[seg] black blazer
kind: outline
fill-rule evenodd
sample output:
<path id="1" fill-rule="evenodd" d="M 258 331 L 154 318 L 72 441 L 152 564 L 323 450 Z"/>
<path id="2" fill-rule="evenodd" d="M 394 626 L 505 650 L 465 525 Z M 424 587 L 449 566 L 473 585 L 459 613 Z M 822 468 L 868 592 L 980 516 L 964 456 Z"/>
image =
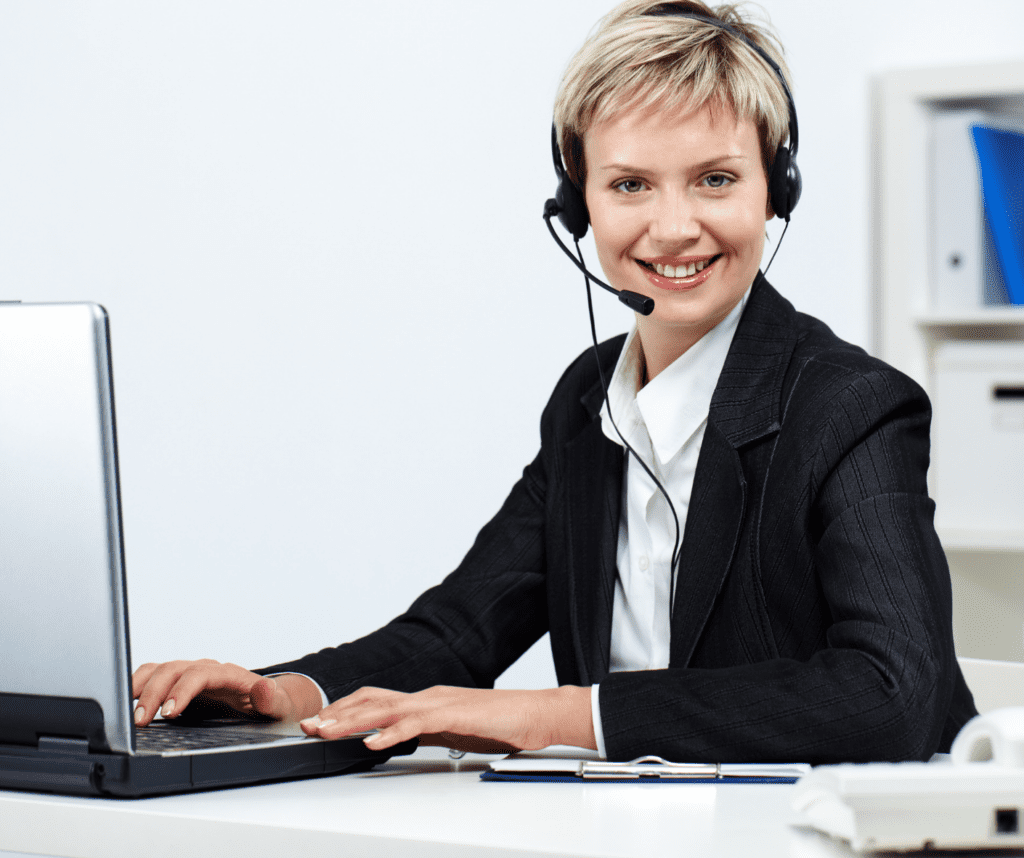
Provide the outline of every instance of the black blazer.
<path id="1" fill-rule="evenodd" d="M 416 600 L 406 613 L 366 638 L 261 671 L 302 671 L 318 681 L 332 700 L 366 684 L 408 691 L 440 684 L 486 687 L 548 630 L 559 684 L 600 685 L 599 698 L 608 757 L 621 760 L 652 753 L 674 760 L 821 762 L 923 759 L 944 749 L 976 709 L 953 655 L 950 574 L 932 523 L 934 505 L 927 495 L 930 407 L 925 393 L 909 378 L 836 337 L 822 322 L 801 314 L 763 279 L 752 291 L 715 390 L 697 467 L 683 542 L 671 632 L 670 666 L 663 670 L 608 673 L 624 451 L 602 434 L 599 415 L 602 395 L 592 352 L 583 353 L 563 374 L 541 418 L 541 450 L 454 573 Z M 599 347 L 606 374 L 612 370 L 625 338 L 617 337 Z"/>

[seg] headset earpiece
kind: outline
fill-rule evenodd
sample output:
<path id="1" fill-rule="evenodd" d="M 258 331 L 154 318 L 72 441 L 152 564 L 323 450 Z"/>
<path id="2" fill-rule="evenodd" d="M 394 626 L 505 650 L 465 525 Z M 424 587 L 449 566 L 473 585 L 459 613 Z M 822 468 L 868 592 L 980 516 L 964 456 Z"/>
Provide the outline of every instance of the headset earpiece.
<path id="1" fill-rule="evenodd" d="M 791 213 L 799 200 L 802 190 L 802 180 L 798 167 L 788 147 L 780 146 L 777 151 L 769 179 L 769 199 L 773 213 L 781 219 L 789 221 Z"/>
<path id="2" fill-rule="evenodd" d="M 577 241 L 583 238 L 588 231 L 589 223 L 589 214 L 583 194 L 565 174 L 560 181 L 557 189 L 555 198 L 559 208 L 559 219 L 562 224 Z"/>
<path id="3" fill-rule="evenodd" d="M 583 193 L 569 177 L 564 165 L 558 144 L 556 127 L 552 124 L 552 150 L 554 166 L 558 182 L 554 199 L 559 220 L 567 231 L 578 241 L 583 238 L 589 228 L 589 214 Z"/>

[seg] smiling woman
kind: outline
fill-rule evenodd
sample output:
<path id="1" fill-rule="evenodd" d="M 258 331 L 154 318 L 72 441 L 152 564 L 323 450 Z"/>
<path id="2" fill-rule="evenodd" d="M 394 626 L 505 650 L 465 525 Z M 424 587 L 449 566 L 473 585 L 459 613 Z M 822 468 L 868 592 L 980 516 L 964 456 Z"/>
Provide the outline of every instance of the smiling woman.
<path id="1" fill-rule="evenodd" d="M 412 737 L 469 749 L 536 748 L 555 743 L 585 745 L 617 761 L 648 754 L 689 761 L 808 761 L 926 759 L 948 745 L 975 709 L 953 653 L 949 577 L 927 493 L 929 403 L 918 385 L 796 310 L 759 273 L 765 222 L 775 214 L 788 219 L 801 188 L 794 163 L 797 125 L 779 49 L 765 31 L 728 5 L 712 10 L 698 1 L 627 0 L 608 14 L 568 67 L 555 107 L 555 128 L 565 162 L 560 215 L 577 238 L 592 226 L 602 268 L 614 286 L 654 300 L 654 310 L 630 331 L 577 358 L 560 379 L 541 418 L 541 449 L 457 569 L 385 627 L 361 639 L 255 672 L 210 661 L 142 665 L 135 674 L 136 723 L 219 705 L 302 721 L 306 732 L 330 738 L 374 727 L 367 744 L 380 749 Z M 495 691 L 493 681 L 547 631 L 560 687 L 541 691 Z"/>

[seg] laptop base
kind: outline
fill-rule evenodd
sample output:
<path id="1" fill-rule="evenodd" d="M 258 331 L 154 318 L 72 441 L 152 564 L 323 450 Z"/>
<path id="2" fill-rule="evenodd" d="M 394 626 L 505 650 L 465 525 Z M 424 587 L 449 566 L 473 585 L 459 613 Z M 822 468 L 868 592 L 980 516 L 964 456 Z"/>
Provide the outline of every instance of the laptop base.
<path id="1" fill-rule="evenodd" d="M 300 777 L 311 777 L 365 771 L 395 755 L 410 754 L 417 748 L 417 740 L 411 740 L 380 752 L 367 749 L 360 736 L 330 741 L 312 741 L 218 752 L 169 757 L 116 754 L 90 752 L 85 740 L 43 737 L 38 746 L 0 745 L 0 788 L 92 796 L 133 798 L 264 783 Z"/>

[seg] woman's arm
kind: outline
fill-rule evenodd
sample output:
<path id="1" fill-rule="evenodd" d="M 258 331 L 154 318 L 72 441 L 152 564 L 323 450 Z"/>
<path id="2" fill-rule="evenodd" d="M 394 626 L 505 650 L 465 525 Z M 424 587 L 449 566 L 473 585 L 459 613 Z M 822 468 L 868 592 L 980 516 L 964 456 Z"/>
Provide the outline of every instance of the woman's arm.
<path id="1" fill-rule="evenodd" d="M 376 729 L 380 731 L 365 741 L 373 749 L 383 749 L 419 735 L 423 744 L 436 744 L 469 751 L 507 752 L 511 750 L 534 750 L 557 744 L 597 749 L 591 714 L 589 687 L 570 686 L 541 690 L 501 690 L 435 686 L 415 693 L 404 693 L 375 688 L 363 688 L 328 706 L 314 718 L 301 722 L 306 734 L 332 739 L 363 730 Z"/>

